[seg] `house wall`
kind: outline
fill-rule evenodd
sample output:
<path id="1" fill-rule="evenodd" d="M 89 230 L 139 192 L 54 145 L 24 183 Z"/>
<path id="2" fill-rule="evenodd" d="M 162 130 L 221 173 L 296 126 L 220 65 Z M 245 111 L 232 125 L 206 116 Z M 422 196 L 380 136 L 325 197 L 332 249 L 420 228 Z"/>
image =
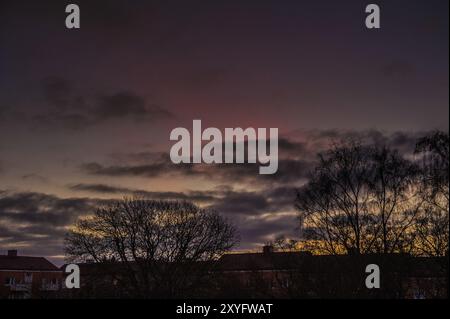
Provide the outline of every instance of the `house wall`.
<path id="1" fill-rule="evenodd" d="M 216 274 L 219 292 L 219 297 L 225 297 L 232 296 L 246 298 L 343 298 L 377 298 L 426 299 L 447 298 L 447 282 L 445 277 L 423 277 L 403 276 L 399 274 L 393 274 L 386 280 L 382 282 L 382 289 L 370 290 L 365 288 L 363 277 L 357 278 L 351 274 L 333 274 L 321 273 L 311 274 L 289 271 L 267 270 L 263 271 L 228 271 Z"/>
<path id="2" fill-rule="evenodd" d="M 25 298 L 30 298 L 49 297 L 56 294 L 61 288 L 63 274 L 59 271 L 36 271 L 0 270 L 0 298 L 16 298 L 20 299 Z"/>

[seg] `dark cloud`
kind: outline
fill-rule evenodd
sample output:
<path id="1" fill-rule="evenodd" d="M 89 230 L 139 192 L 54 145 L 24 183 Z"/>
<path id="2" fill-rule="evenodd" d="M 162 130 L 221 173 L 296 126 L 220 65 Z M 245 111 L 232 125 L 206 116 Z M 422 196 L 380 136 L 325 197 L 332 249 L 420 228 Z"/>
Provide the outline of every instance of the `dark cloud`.
<path id="1" fill-rule="evenodd" d="M 165 109 L 148 101 L 143 97 L 131 91 L 125 90 L 99 96 L 84 96 L 76 91 L 68 80 L 60 77 L 50 77 L 43 80 L 42 85 L 42 91 L 45 103 L 39 112 L 31 116 L 31 121 L 34 127 L 48 129 L 56 128 L 76 130 L 103 123 L 114 119 L 138 121 L 152 121 L 169 118 L 173 117 L 172 113 Z"/>
<path id="2" fill-rule="evenodd" d="M 250 164 L 246 163 L 238 164 L 179 164 L 173 164 L 168 158 L 168 161 L 150 163 L 146 165 L 105 165 L 95 162 L 82 164 L 80 167 L 85 173 L 92 175 L 119 177 L 131 176 L 153 178 L 168 176 L 194 177 L 225 182 L 267 183 L 297 182 L 306 178 L 313 167 L 313 163 L 300 160 L 279 159 L 279 170 L 274 175 L 259 175 L 259 168 L 260 164 Z"/>
<path id="3" fill-rule="evenodd" d="M 238 214 L 247 216 L 268 213 L 276 213 L 282 211 L 288 211 L 292 210 L 295 197 L 295 188 L 291 187 L 286 187 L 270 188 L 251 192 L 237 191 L 227 188 L 204 191 L 170 192 L 156 192 L 119 187 L 102 184 L 74 184 L 67 187 L 72 190 L 88 192 L 92 194 L 102 194 L 143 197 L 148 199 L 171 200 L 186 200 L 201 204 L 205 203 L 208 207 L 226 215 L 230 214 L 234 215 Z"/>
<path id="4" fill-rule="evenodd" d="M 167 155 L 163 154 L 165 153 L 158 152 L 144 151 L 139 152 L 120 153 L 114 153 L 107 155 L 113 162 L 118 163 L 126 164 L 132 163 L 139 164 L 146 163 L 150 162 L 157 161 Z M 146 147 L 151 148 L 151 144 Z"/>
<path id="5" fill-rule="evenodd" d="M 352 131 L 332 130 L 327 130 L 321 132 L 319 131 L 315 133 L 317 139 L 327 138 L 335 143 L 336 142 L 352 140 L 359 141 L 364 144 L 368 144 L 385 145 L 390 147 L 399 151 L 400 154 L 407 155 L 411 154 L 413 152 L 416 143 L 418 139 L 429 134 L 429 131 L 417 131 L 413 132 L 407 131 L 385 132 L 377 130 Z M 320 151 L 326 150 L 329 146 L 321 148 Z"/>
<path id="6" fill-rule="evenodd" d="M 96 194 L 115 194 L 123 196 L 130 196 L 143 197 L 148 199 L 171 200 L 187 200 L 197 202 L 209 202 L 214 200 L 219 192 L 213 191 L 207 191 L 203 192 L 199 191 L 179 192 L 154 192 L 148 191 L 114 186 L 102 184 L 88 184 L 83 183 L 79 184 L 68 185 L 68 188 L 75 191 L 82 191 L 91 193 Z"/>
<path id="7" fill-rule="evenodd" d="M 2 240 L 9 239 L 13 239 L 17 240 L 17 237 L 18 233 L 11 230 L 11 228 L 6 226 L 7 225 L 2 223 L 4 222 L 0 222 L 0 239 L 4 239 Z"/>
<path id="8" fill-rule="evenodd" d="M 97 200 L 84 198 L 69 198 L 65 199 L 56 197 L 56 196 L 30 192 L 22 193 L 2 194 L 0 198 L 0 219 L 18 223 L 32 222 L 39 225 L 56 226 L 63 226 L 72 223 L 79 215 L 91 213 L 94 206 L 100 202 Z"/>
<path id="9" fill-rule="evenodd" d="M 26 192 L 18 193 L 13 193 L 5 191 L 0 191 L 0 246 L 19 249 L 21 254 L 25 254 L 45 256 L 61 255 L 63 251 L 63 243 L 64 235 L 67 231 L 66 227 L 72 225 L 79 216 L 92 213 L 96 206 L 105 204 L 109 201 L 87 198 L 60 198 L 56 196 L 39 193 Z"/>
<path id="10" fill-rule="evenodd" d="M 300 156 L 305 154 L 305 152 L 309 152 L 307 145 L 305 142 L 296 142 L 284 137 L 280 137 L 278 143 L 279 150 L 281 153 L 285 153 L 287 154 L 296 156 Z"/>
<path id="11" fill-rule="evenodd" d="M 135 120 L 145 120 L 151 118 L 163 118 L 172 116 L 171 113 L 155 105 L 148 104 L 144 98 L 128 91 L 124 91 L 101 97 L 99 103 L 93 110 L 94 120 L 98 122 L 110 119 L 131 117 Z"/>
<path id="12" fill-rule="evenodd" d="M 155 178 L 163 176 L 183 176 L 203 178 L 224 182 L 269 183 L 296 182 L 307 177 L 314 165 L 315 153 L 307 149 L 304 142 L 297 142 L 281 137 L 279 147 L 279 156 L 278 171 L 272 175 L 259 176 L 259 167 L 262 165 L 258 163 L 208 164 L 198 164 L 188 163 L 176 164 L 172 163 L 168 153 L 162 153 L 142 152 L 126 154 L 114 154 L 110 157 L 117 163 L 111 164 L 104 164 L 96 162 L 85 163 L 80 166 L 81 170 L 88 174 L 93 175 L 117 177 L 132 176 L 137 176 L 151 178 Z M 244 151 L 247 155 L 247 143 L 244 148 Z M 222 144 L 223 155 L 225 149 L 224 144 Z"/>
<path id="13" fill-rule="evenodd" d="M 391 147 L 396 149 L 402 154 L 411 154 L 414 152 L 415 146 L 418 140 L 424 136 L 429 135 L 431 132 L 411 132 L 407 133 L 403 132 L 396 132 L 389 136 L 388 140 L 387 140 L 386 144 L 391 146 Z"/>
<path id="14" fill-rule="evenodd" d="M 261 194 L 250 192 L 243 192 L 239 193 L 231 192 L 227 196 L 223 197 L 220 201 L 212 206 L 215 210 L 222 212 L 226 214 L 244 214 L 253 215 L 263 211 L 267 210 L 269 206 L 268 200 Z"/>
<path id="15" fill-rule="evenodd" d="M 137 176 L 153 178 L 168 175 L 180 174 L 189 175 L 193 175 L 193 164 L 174 165 L 168 158 L 168 161 L 160 161 L 151 163 L 147 165 L 139 165 L 105 166 L 94 162 L 82 164 L 81 169 L 85 172 L 92 175 L 111 176 L 115 177 L 126 176 Z"/>
<path id="16" fill-rule="evenodd" d="M 107 194 L 128 194 L 133 192 L 135 191 L 130 189 L 100 184 L 75 184 L 73 185 L 69 185 L 68 188 L 75 191 L 86 191 L 94 193 Z"/>
<path id="17" fill-rule="evenodd" d="M 243 215 L 247 216 L 281 212 L 292 211 L 295 197 L 295 187 L 286 187 L 268 188 L 257 191 L 236 191 L 228 188 L 203 191 L 169 192 L 155 192 L 125 188 L 102 184 L 74 184 L 67 187 L 72 190 L 88 192 L 92 194 L 106 194 L 143 197 L 149 199 L 172 200 L 185 200 L 197 203 L 205 203 L 208 207 L 226 215 Z"/>
<path id="18" fill-rule="evenodd" d="M 111 165 L 94 162 L 82 164 L 81 168 L 86 174 L 117 177 L 128 176 L 138 176 L 150 178 L 165 176 L 183 176 L 205 178 L 225 182 L 266 183 L 288 184 L 302 182 L 306 180 L 316 164 L 317 154 L 330 148 L 333 144 L 350 140 L 354 140 L 369 144 L 387 145 L 396 149 L 402 154 L 411 154 L 418 138 L 427 134 L 427 132 L 402 132 L 386 133 L 375 130 L 356 131 L 332 130 L 316 130 L 312 131 L 303 131 L 298 134 L 302 136 L 302 141 L 283 137 L 279 139 L 279 156 L 278 171 L 272 175 L 259 175 L 259 164 L 238 163 L 232 164 L 173 164 L 168 154 L 162 153 L 143 152 L 120 156 L 116 154 L 115 159 L 120 158 L 120 164 Z"/>
<path id="19" fill-rule="evenodd" d="M 119 159 L 120 164 L 103 164 L 96 162 L 82 164 L 81 168 L 86 174 L 117 177 L 130 176 L 137 176 L 151 178 L 166 176 L 180 176 L 204 178 L 216 181 L 234 183 L 239 182 L 253 184 L 296 184 L 304 182 L 314 169 L 317 159 L 317 154 L 328 149 L 334 144 L 343 141 L 354 140 L 369 144 L 387 145 L 396 149 L 402 154 L 411 154 L 418 138 L 427 134 L 418 132 L 413 133 L 403 132 L 385 133 L 377 130 L 355 131 L 331 130 L 314 130 L 300 133 L 302 140 L 298 140 L 282 137 L 279 141 L 279 150 L 278 171 L 272 175 L 259 175 L 259 164 L 238 163 L 232 164 L 173 164 L 168 154 L 162 153 L 141 152 L 127 155 L 115 155 L 115 159 Z"/>
<path id="20" fill-rule="evenodd" d="M 334 144 L 347 141 L 358 141 L 364 144 L 386 145 L 398 150 L 402 154 L 406 155 L 412 152 L 418 139 L 430 133 L 430 131 L 401 131 L 387 132 L 373 129 L 365 130 L 348 130 L 329 129 L 325 130 L 320 130 L 298 131 L 292 134 L 302 136 L 307 142 L 303 145 L 306 150 L 303 154 L 307 157 L 311 155 L 316 156 L 316 154 L 327 150 Z"/>
<path id="21" fill-rule="evenodd" d="M 226 214 L 252 216 L 270 213 L 271 214 L 279 214 L 277 213 L 292 211 L 294 207 L 293 205 L 295 198 L 295 187 L 278 187 L 276 188 L 266 188 L 259 191 L 247 192 L 243 191 L 239 192 L 233 191 L 227 191 L 223 192 L 221 197 L 216 200 L 210 207 L 222 213 Z"/>

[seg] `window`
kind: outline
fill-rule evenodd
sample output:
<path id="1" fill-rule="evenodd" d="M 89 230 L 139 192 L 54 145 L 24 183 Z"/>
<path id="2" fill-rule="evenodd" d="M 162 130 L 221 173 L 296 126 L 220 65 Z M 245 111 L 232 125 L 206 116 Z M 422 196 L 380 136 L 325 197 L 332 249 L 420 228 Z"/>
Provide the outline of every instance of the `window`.
<path id="1" fill-rule="evenodd" d="M 28 284 L 31 283 L 32 283 L 33 275 L 32 273 L 25 273 L 24 278 L 24 283 Z"/>
<path id="2" fill-rule="evenodd" d="M 414 292 L 414 299 L 426 299 L 426 295 L 424 290 L 419 289 L 415 291 Z"/>
<path id="3" fill-rule="evenodd" d="M 289 288 L 290 284 L 290 279 L 288 278 L 281 278 L 280 281 L 280 287 L 283 288 Z"/>
<path id="4" fill-rule="evenodd" d="M 15 278 L 13 277 L 8 277 L 6 278 L 5 279 L 5 285 L 14 285 L 15 283 Z"/>

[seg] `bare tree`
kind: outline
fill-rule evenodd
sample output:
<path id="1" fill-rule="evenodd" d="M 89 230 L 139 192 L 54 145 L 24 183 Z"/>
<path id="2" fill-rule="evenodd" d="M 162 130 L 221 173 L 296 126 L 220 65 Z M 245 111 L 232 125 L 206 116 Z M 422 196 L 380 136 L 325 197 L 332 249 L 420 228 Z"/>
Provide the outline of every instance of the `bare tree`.
<path id="1" fill-rule="evenodd" d="M 215 259 L 228 250 L 236 243 L 236 232 L 234 227 L 218 214 L 209 210 L 202 209 L 188 202 L 160 201 L 137 199 L 125 199 L 110 206 L 98 208 L 93 215 L 79 220 L 67 236 L 65 251 L 71 261 L 85 261 L 90 259 L 99 264 L 113 264 L 118 267 L 120 275 L 116 279 L 129 296 L 148 297 L 182 297 L 195 295 Z"/>
<path id="2" fill-rule="evenodd" d="M 334 254 L 349 252 L 363 253 L 366 249 L 364 243 L 368 236 L 367 230 L 373 218 L 368 210 L 369 194 L 369 189 L 365 181 L 370 172 L 369 168 L 366 164 L 369 156 L 366 148 L 358 142 L 351 142 L 344 145 L 337 145 L 329 151 L 323 154 L 319 154 L 319 163 L 307 184 L 297 194 L 296 204 L 303 229 L 303 235 L 311 242 L 316 244 L 314 248 L 322 252 Z"/>
<path id="3" fill-rule="evenodd" d="M 370 149 L 370 154 L 368 164 L 370 167 L 370 173 L 366 178 L 370 193 L 370 201 L 368 207 L 374 217 L 371 239 L 369 244 L 368 251 L 380 253 L 385 253 L 412 252 L 414 240 L 414 235 L 411 231 L 416 220 L 423 203 L 422 199 L 418 196 L 416 187 L 419 170 L 417 166 L 394 151 L 384 146 L 375 146 Z"/>
<path id="4" fill-rule="evenodd" d="M 413 187 L 417 170 L 413 164 L 388 148 L 373 145 L 369 147 L 354 141 L 336 145 L 330 151 L 319 155 L 319 163 L 310 180 L 297 194 L 296 205 L 303 228 L 303 234 L 312 248 L 322 252 L 334 254 L 353 252 L 357 254 L 374 252 L 387 253 L 411 251 L 412 243 L 414 239 L 410 232 L 419 209 L 420 205 Z"/>
<path id="5" fill-rule="evenodd" d="M 420 194 L 423 199 L 425 204 L 417 222 L 415 231 L 419 240 L 416 245 L 417 253 L 428 256 L 443 256 L 448 253 L 449 231 L 449 137 L 448 133 L 436 132 L 419 140 L 416 146 L 416 154 L 422 157 L 422 178 L 420 190 Z"/>

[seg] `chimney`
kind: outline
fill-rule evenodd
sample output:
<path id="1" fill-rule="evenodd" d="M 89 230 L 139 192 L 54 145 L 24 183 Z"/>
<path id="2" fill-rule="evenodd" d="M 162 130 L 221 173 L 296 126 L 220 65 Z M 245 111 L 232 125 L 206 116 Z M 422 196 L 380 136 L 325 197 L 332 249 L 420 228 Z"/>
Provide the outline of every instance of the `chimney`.
<path id="1" fill-rule="evenodd" d="M 8 250 L 7 252 L 7 256 L 10 257 L 17 257 L 17 250 Z"/>
<path id="2" fill-rule="evenodd" d="M 263 247 L 263 254 L 269 254 L 274 252 L 274 249 L 272 245 L 266 245 L 264 246 Z"/>

